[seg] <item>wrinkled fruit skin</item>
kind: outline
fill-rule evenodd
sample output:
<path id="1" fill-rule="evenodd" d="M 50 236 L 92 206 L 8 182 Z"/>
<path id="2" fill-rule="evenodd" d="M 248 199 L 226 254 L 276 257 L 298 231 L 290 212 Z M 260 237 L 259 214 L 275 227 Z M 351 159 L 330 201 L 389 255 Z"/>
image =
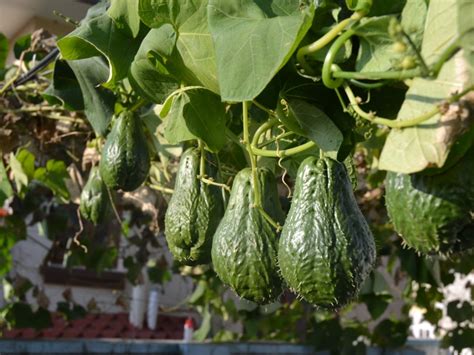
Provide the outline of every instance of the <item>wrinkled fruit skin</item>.
<path id="1" fill-rule="evenodd" d="M 150 158 L 145 136 L 138 118 L 132 112 L 123 112 L 119 116 L 107 138 L 106 142 L 103 148 L 100 164 L 100 172 L 104 182 L 108 187 L 115 190 L 132 191 L 139 187 L 146 179 L 148 175 L 150 167 Z"/>
<path id="2" fill-rule="evenodd" d="M 278 273 L 277 260 L 277 234 L 258 209 L 253 206 L 253 185 L 251 169 L 245 168 L 237 174 L 234 181 L 228 206 L 221 222 L 214 236 L 212 248 L 212 258 L 214 269 L 222 281 L 229 286 L 241 297 L 260 304 L 266 304 L 276 299 L 281 292 L 281 281 Z M 282 222 L 284 217 L 279 201 L 274 177 L 269 169 L 258 169 L 258 178 L 262 199 L 263 208 L 275 221 Z"/>
<path id="3" fill-rule="evenodd" d="M 312 304 L 325 309 L 336 309 L 350 302 L 356 295 L 363 282 L 372 269 L 376 256 L 374 239 L 366 221 L 359 208 L 354 196 L 350 179 L 344 165 L 327 158 L 319 159 L 315 157 L 309 157 L 303 161 L 298 171 L 295 186 L 295 192 L 290 210 L 280 238 L 278 258 L 281 274 L 291 289 Z"/>
<path id="4" fill-rule="evenodd" d="M 109 199 L 107 189 L 103 182 L 97 167 L 93 167 L 90 172 L 88 180 L 81 193 L 80 200 L 80 212 L 82 217 L 90 221 L 95 224 L 101 223 L 104 219 L 108 211 L 109 203 Z"/>
<path id="5" fill-rule="evenodd" d="M 174 192 L 168 206 L 165 216 L 165 233 L 168 246 L 176 261 L 182 264 L 189 265 L 206 264 L 211 262 L 211 256 L 212 238 L 224 213 L 224 206 L 221 188 L 207 184 L 198 179 L 200 162 L 200 156 L 199 149 L 190 148 L 182 155 L 176 178 Z M 206 158 L 206 174 L 212 178 L 217 179 L 217 169 Z"/>
<path id="6" fill-rule="evenodd" d="M 388 173 L 385 181 L 386 189 L 385 197 L 387 210 L 395 230 L 402 237 L 406 244 L 417 251 L 425 254 L 458 252 L 474 247 L 474 222 L 471 214 L 474 210 L 474 150 L 472 147 L 459 162 L 447 171 L 437 175 L 433 175 Z"/>

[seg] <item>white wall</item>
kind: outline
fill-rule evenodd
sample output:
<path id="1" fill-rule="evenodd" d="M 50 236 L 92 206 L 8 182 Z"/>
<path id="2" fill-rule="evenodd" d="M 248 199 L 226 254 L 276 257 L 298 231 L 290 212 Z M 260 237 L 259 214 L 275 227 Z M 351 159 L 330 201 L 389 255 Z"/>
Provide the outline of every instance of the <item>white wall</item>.
<path id="1" fill-rule="evenodd" d="M 49 300 L 49 310 L 55 311 L 58 302 L 64 301 L 63 293 L 67 288 L 71 288 L 73 300 L 84 307 L 93 299 L 102 313 L 112 313 L 128 311 L 128 307 L 123 307 L 117 304 L 117 299 L 120 298 L 128 305 L 131 297 L 131 285 L 127 282 L 124 290 L 115 290 L 73 286 L 66 286 L 49 284 L 45 284 L 39 270 L 48 251 L 51 246 L 51 242 L 44 237 L 39 235 L 37 227 L 33 226 L 28 228 L 28 239 L 19 242 L 12 248 L 13 266 L 12 275 L 19 275 L 29 280 L 36 286 L 41 289 Z M 164 308 L 173 308 L 182 303 L 188 295 L 192 293 L 193 289 L 193 284 L 191 279 L 177 275 L 173 275 L 172 280 L 162 287 L 162 294 L 160 298 L 160 306 Z M 30 292 L 28 296 L 28 301 L 36 305 L 36 300 Z M 171 265 L 171 256 L 167 252 L 165 256 Z M 153 256 L 159 256 L 165 249 L 161 249 Z"/>
<path id="2" fill-rule="evenodd" d="M 25 27 L 32 18 L 39 17 L 56 21 L 59 23 L 64 21 L 53 14 L 54 9 L 78 21 L 83 18 L 89 6 L 89 5 L 73 0 L 0 0 L 0 32 L 4 33 L 9 38 L 16 37 L 19 32 Z"/>

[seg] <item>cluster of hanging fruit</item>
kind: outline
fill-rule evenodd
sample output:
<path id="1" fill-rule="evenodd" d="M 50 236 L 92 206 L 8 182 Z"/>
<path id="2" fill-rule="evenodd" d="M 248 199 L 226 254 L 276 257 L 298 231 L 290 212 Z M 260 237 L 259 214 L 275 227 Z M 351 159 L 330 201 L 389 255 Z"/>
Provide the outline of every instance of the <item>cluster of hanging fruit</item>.
<path id="1" fill-rule="evenodd" d="M 315 306 L 328 309 L 338 308 L 352 301 L 374 264 L 376 256 L 375 243 L 366 221 L 356 203 L 351 182 L 344 164 L 325 157 L 310 157 L 303 161 L 298 170 L 291 207 L 286 219 L 280 205 L 274 176 L 268 169 L 258 168 L 257 179 L 253 178 L 251 168 L 246 168 L 235 176 L 228 204 L 222 217 L 222 196 L 218 187 L 208 185 L 199 179 L 199 149 L 191 148 L 185 152 L 180 163 L 174 194 L 170 202 L 165 221 L 166 237 L 171 251 L 178 262 L 188 265 L 211 263 L 218 276 L 241 297 L 262 304 L 276 300 L 285 286 Z M 421 253 L 447 253 L 465 250 L 474 246 L 474 226 L 472 214 L 474 207 L 474 146 L 449 169 L 411 175 L 388 173 L 386 181 L 386 194 L 387 208 L 395 229 L 403 238 L 406 244 Z M 216 180 L 217 174 L 210 154 L 206 158 L 206 171 Z M 256 183 L 261 194 L 262 206 L 256 206 L 253 197 Z M 269 222 L 267 216 L 283 226 L 280 234 Z"/>
<path id="2" fill-rule="evenodd" d="M 268 303 L 277 299 L 285 285 L 312 304 L 329 309 L 337 308 L 351 301 L 375 262 L 375 246 L 373 237 L 355 199 L 350 179 L 344 165 L 328 158 L 309 157 L 300 165 L 295 186 L 295 194 L 286 220 L 279 201 L 275 178 L 270 170 L 257 167 L 257 179 L 253 178 L 252 170 L 246 167 L 235 176 L 230 197 L 223 216 L 223 206 L 222 195 L 218 187 L 208 185 L 198 178 L 200 155 L 198 149 L 190 148 L 183 155 L 179 167 L 174 194 L 170 201 L 165 220 L 166 236 L 170 249 L 178 262 L 188 265 L 210 263 L 223 282 L 231 287 L 240 297 L 262 304 Z M 254 195 L 255 183 L 261 194 L 261 206 L 255 206 Z M 268 220 L 268 217 L 284 226 L 280 235 Z M 208 163 L 209 175 L 217 179 L 216 171 Z"/>
<path id="3" fill-rule="evenodd" d="M 124 111 L 117 118 L 107 138 L 103 148 L 99 166 L 92 167 L 87 181 L 82 191 L 80 199 L 80 210 L 82 217 L 96 224 L 102 223 L 110 208 L 110 199 L 109 190 L 115 190 L 130 191 L 134 190 L 144 183 L 148 175 L 150 167 L 150 157 L 146 139 L 138 117 L 132 112 Z"/>
<path id="4" fill-rule="evenodd" d="M 275 178 L 270 170 L 263 168 L 245 168 L 235 176 L 230 196 L 225 207 L 222 188 L 202 180 L 203 170 L 210 180 L 219 181 L 219 174 L 214 156 L 203 149 L 190 148 L 182 154 L 176 178 L 175 188 L 165 216 L 165 233 L 169 248 L 176 261 L 184 265 L 212 264 L 218 276 L 241 297 L 262 304 L 275 301 L 286 287 L 316 306 L 328 309 L 338 308 L 352 301 L 375 263 L 376 247 L 368 225 L 356 203 L 350 178 L 345 165 L 326 157 L 309 157 L 302 162 L 297 173 L 291 207 L 286 217 L 280 205 Z M 409 175 L 389 172 L 386 179 L 386 206 L 395 230 L 401 235 L 407 245 L 424 254 L 458 252 L 474 247 L 474 145 L 467 152 L 463 152 L 449 167 Z M 80 210 L 83 217 L 98 225 L 109 211 L 110 190 L 132 191 L 144 183 L 150 167 L 150 158 L 145 137 L 136 113 L 122 112 L 116 120 L 103 148 L 99 166 L 92 168 L 87 182 L 82 192 Z M 255 201 L 255 190 L 259 191 L 260 201 Z"/>

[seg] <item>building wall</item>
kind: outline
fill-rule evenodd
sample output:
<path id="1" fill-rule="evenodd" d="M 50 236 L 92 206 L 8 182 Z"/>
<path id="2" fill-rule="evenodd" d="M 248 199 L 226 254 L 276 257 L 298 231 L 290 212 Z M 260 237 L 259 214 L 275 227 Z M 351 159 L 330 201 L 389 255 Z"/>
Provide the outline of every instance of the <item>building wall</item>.
<path id="1" fill-rule="evenodd" d="M 38 226 L 33 226 L 28 229 L 28 238 L 17 243 L 12 249 L 13 265 L 12 275 L 18 275 L 29 280 L 34 285 L 44 292 L 44 294 L 49 302 L 49 310 L 56 311 L 57 303 L 65 300 L 63 294 L 67 289 L 71 290 L 72 297 L 75 302 L 86 308 L 94 301 L 97 306 L 97 310 L 106 313 L 112 313 L 128 311 L 130 302 L 132 295 L 132 285 L 127 282 L 124 290 L 115 290 L 87 287 L 83 287 L 66 285 L 46 284 L 40 272 L 40 268 L 48 251 L 51 246 L 51 242 L 46 238 L 38 234 Z M 179 275 L 173 275 L 172 280 L 162 287 L 159 287 L 162 292 L 160 299 L 160 306 L 167 310 L 181 305 L 187 296 L 191 294 L 193 290 L 193 284 L 190 279 Z M 28 295 L 28 301 L 32 304 L 37 304 L 37 298 L 33 297 L 31 290 Z M 171 256 L 167 252 L 165 256 L 171 265 Z"/>

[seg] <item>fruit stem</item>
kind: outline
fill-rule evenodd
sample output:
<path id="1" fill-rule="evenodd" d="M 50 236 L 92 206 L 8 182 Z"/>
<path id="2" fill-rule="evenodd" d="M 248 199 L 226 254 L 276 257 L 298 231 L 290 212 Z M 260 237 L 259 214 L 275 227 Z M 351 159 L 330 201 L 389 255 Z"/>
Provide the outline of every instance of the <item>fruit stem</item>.
<path id="1" fill-rule="evenodd" d="M 281 231 L 282 227 L 279 223 L 274 221 L 266 212 L 263 208 L 262 206 L 258 206 L 259 211 L 267 222 L 275 229 L 277 233 Z"/>
<path id="2" fill-rule="evenodd" d="M 198 146 L 200 153 L 200 159 L 199 174 L 198 178 L 203 179 L 206 177 L 205 170 L 205 151 L 203 142 L 199 138 L 198 142 Z"/>
<path id="3" fill-rule="evenodd" d="M 256 156 L 254 155 L 249 135 L 249 127 L 248 106 L 249 102 L 245 101 L 243 103 L 243 142 L 246 146 L 249 157 L 251 164 L 252 174 L 254 202 L 254 206 L 258 208 L 261 207 L 261 200 L 259 183 L 258 178 L 257 169 Z"/>

